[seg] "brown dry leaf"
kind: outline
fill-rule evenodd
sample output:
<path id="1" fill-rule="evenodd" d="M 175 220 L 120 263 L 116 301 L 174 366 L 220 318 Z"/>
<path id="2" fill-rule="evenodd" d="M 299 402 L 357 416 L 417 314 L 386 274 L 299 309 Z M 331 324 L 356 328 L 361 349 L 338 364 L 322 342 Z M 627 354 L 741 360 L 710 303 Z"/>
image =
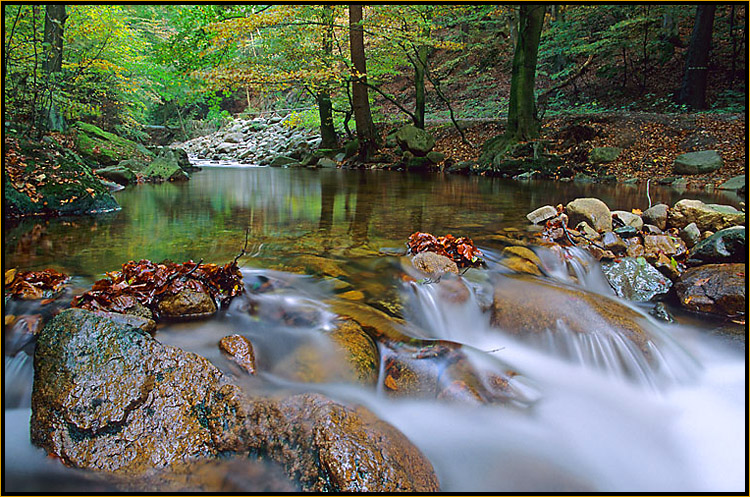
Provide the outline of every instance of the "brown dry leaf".
<path id="1" fill-rule="evenodd" d="M 395 391 L 399 389 L 396 382 L 391 375 L 387 375 L 384 381 L 385 386 L 391 390 Z"/>

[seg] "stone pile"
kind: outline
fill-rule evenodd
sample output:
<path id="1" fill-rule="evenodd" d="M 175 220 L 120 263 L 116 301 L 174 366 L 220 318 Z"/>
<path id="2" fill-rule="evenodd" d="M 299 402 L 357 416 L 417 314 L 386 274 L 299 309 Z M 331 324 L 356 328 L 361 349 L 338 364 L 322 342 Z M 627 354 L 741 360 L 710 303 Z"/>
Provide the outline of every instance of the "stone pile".
<path id="1" fill-rule="evenodd" d="M 216 132 L 180 143 L 173 144 L 173 146 L 182 148 L 191 156 L 199 159 L 236 161 L 245 164 L 270 165 L 276 157 L 285 156 L 298 161 L 321 144 L 321 138 L 317 132 L 312 133 L 303 129 L 290 126 L 285 118 L 275 116 L 268 118 L 259 117 L 247 120 L 237 119 L 229 122 Z"/>
<path id="2" fill-rule="evenodd" d="M 530 222 L 544 226 L 541 236 L 544 241 L 565 245 L 574 244 L 585 249 L 601 263 L 603 273 L 618 296 L 631 300 L 642 302 L 672 298 L 687 310 L 729 317 L 744 315 L 746 298 L 745 291 L 747 256 L 745 233 L 746 213 L 728 205 L 705 204 L 699 200 L 683 199 L 670 206 L 663 204 L 655 205 L 643 212 L 611 211 L 605 203 L 595 198 L 578 198 L 563 206 L 544 206 L 526 215 Z"/>

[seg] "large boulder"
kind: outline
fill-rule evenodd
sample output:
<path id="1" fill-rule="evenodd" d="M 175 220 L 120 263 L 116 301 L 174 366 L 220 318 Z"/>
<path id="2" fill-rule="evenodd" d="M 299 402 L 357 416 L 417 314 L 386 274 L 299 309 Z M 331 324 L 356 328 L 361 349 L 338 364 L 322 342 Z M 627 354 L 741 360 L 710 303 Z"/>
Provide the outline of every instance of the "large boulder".
<path id="1" fill-rule="evenodd" d="M 679 201 L 669 210 L 668 223 L 669 227 L 683 228 L 691 223 L 695 223 L 698 228 L 701 232 L 708 231 L 715 232 L 724 228 L 744 224 L 746 221 L 746 214 L 737 210 L 730 206 L 711 204 L 704 204 L 701 200 L 684 199 Z"/>
<path id="2" fill-rule="evenodd" d="M 694 175 L 708 173 L 718 170 L 723 166 L 723 160 L 717 151 L 713 150 L 704 150 L 706 151 L 691 152 L 680 155 L 674 160 L 673 171 L 674 174 L 689 175 Z"/>
<path id="3" fill-rule="evenodd" d="M 604 274 L 617 295 L 628 300 L 643 302 L 651 300 L 658 296 L 666 294 L 672 285 L 671 281 L 652 266 L 643 258 L 624 257 L 618 261 L 603 262 L 601 267 Z"/>
<path id="4" fill-rule="evenodd" d="M 746 175 L 739 175 L 734 177 L 733 177 L 718 186 L 717 189 L 724 190 L 739 191 L 743 191 L 746 187 Z"/>
<path id="5" fill-rule="evenodd" d="M 73 152 L 60 148 L 28 143 L 20 146 L 27 168 L 18 168 L 6 163 L 3 176 L 3 216 L 8 217 L 21 217 L 31 215 L 70 215 L 93 214 L 118 210 L 120 207 L 112 195 L 88 166 Z M 12 153 L 17 150 L 13 146 Z"/>
<path id="6" fill-rule="evenodd" d="M 143 172 L 143 175 L 146 180 L 153 182 L 180 181 L 189 179 L 188 174 L 175 162 L 163 157 L 159 157 L 150 163 Z"/>
<path id="7" fill-rule="evenodd" d="M 435 139 L 431 134 L 424 130 L 412 125 L 407 125 L 400 128 L 395 135 L 396 141 L 403 151 L 408 151 L 419 157 L 424 157 L 430 152 L 435 145 Z"/>
<path id="8" fill-rule="evenodd" d="M 746 304 L 746 264 L 736 263 L 729 264 L 709 264 L 687 269 L 675 283 L 675 291 L 683 307 L 692 311 L 715 314 L 726 316 L 734 316 L 745 312 Z"/>
<path id="9" fill-rule="evenodd" d="M 73 126 L 76 148 L 80 155 L 96 164 L 105 166 L 116 165 L 122 160 L 136 158 L 148 159 L 153 155 L 144 147 L 137 143 L 101 129 L 93 125 L 77 121 Z"/>
<path id="10" fill-rule="evenodd" d="M 591 226 L 598 231 L 612 231 L 612 222 L 611 213 L 607 205 L 602 201 L 596 198 L 577 198 L 566 205 L 565 210 L 569 218 L 569 224 L 574 226 L 583 221 L 587 222 Z"/>
<path id="11" fill-rule="evenodd" d="M 735 227 L 726 228 L 717 232 L 700 242 L 692 249 L 688 263 L 690 265 L 697 265 L 711 263 L 719 263 L 742 262 L 747 260 L 746 229 L 743 225 Z"/>
<path id="12" fill-rule="evenodd" d="M 136 174 L 130 169 L 120 165 L 110 166 L 96 170 L 96 174 L 106 179 L 114 182 L 120 185 L 126 186 L 136 182 L 137 178 Z"/>
<path id="13" fill-rule="evenodd" d="M 137 328 L 119 325 L 110 319 L 81 309 L 68 309 L 57 316 L 40 332 L 36 350 L 31 425 L 31 441 L 70 466 L 141 478 L 151 470 L 234 454 L 246 457 L 259 454 L 282 465 L 288 475 L 306 491 L 433 492 L 440 490 L 430 462 L 397 430 L 362 407 L 348 407 L 316 394 L 295 395 L 281 399 L 248 398 L 239 387 L 231 384 L 206 358 L 161 344 Z"/>

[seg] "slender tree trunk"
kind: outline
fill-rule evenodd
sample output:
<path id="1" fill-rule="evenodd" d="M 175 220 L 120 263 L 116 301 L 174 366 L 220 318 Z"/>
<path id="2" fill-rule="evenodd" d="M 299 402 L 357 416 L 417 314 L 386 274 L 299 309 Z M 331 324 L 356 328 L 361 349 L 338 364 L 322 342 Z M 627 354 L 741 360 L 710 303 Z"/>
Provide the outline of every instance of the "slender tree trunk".
<path id="1" fill-rule="evenodd" d="M 64 131 L 66 125 L 63 117 L 57 107 L 54 96 L 57 85 L 56 75 L 62 72 L 64 24 L 66 20 L 66 8 L 64 4 L 48 4 L 45 8 L 44 45 L 46 49 L 43 64 L 43 68 L 46 74 L 48 104 L 44 108 L 44 122 L 42 127 L 50 131 Z"/>
<path id="2" fill-rule="evenodd" d="M 687 55 L 684 75 L 677 102 L 686 104 L 693 109 L 705 109 L 707 105 L 705 97 L 707 82 L 709 53 L 711 46 L 711 38 L 716 5 L 711 3 L 704 3 L 697 6 L 695 22 Z"/>
<path id="3" fill-rule="evenodd" d="M 414 66 L 414 81 L 416 94 L 415 101 L 415 114 L 414 125 L 419 128 L 424 129 L 425 123 L 426 96 L 425 87 L 425 73 L 427 62 L 429 47 L 423 45 L 418 47 L 417 52 L 416 64 Z M 429 29 L 425 28 L 422 33 L 424 37 L 429 37 Z"/>
<path id="4" fill-rule="evenodd" d="M 536 107 L 534 90 L 539 42 L 545 13 L 546 6 L 537 4 L 521 4 L 520 8 L 518 38 L 512 66 L 511 86 L 506 137 L 519 141 L 527 141 L 539 137 L 540 123 L 536 114 Z"/>
<path id="5" fill-rule="evenodd" d="M 362 4 L 349 4 L 350 35 L 350 48 L 354 74 L 352 88 L 352 102 L 357 134 L 359 141 L 359 159 L 366 162 L 377 148 L 377 139 L 376 132 L 372 118 L 368 97 L 368 89 L 365 83 L 367 79 L 366 61 L 364 47 L 362 20 Z"/>
<path id="6" fill-rule="evenodd" d="M 327 149 L 332 149 L 338 147 L 337 138 L 333 120 L 333 108 L 329 90 L 325 87 L 318 92 L 317 97 L 320 120 L 321 142 L 320 148 Z M 333 52 L 333 14 L 331 5 L 324 5 L 324 15 L 325 29 L 323 33 L 323 41 L 322 45 L 323 51 L 326 56 L 331 56 Z"/>

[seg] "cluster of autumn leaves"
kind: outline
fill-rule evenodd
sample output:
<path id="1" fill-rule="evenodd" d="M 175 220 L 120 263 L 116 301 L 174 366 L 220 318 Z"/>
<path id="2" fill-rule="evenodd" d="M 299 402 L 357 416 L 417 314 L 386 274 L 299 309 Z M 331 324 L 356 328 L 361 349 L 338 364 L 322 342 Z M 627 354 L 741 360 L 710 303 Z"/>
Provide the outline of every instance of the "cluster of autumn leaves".
<path id="1" fill-rule="evenodd" d="M 93 310 L 100 310 L 122 312 L 133 307 L 138 303 L 153 310 L 163 296 L 176 294 L 187 288 L 208 293 L 217 302 L 223 305 L 244 291 L 241 273 L 235 261 L 221 266 L 214 264 L 190 261 L 180 264 L 171 262 L 155 263 L 145 259 L 138 262 L 130 261 L 122 265 L 121 271 L 106 272 L 106 277 L 95 282 L 90 290 L 74 298 L 71 306 Z M 60 293 L 69 276 L 51 269 L 40 271 L 19 271 L 12 269 L 5 272 L 5 292 L 17 298 L 26 299 L 52 298 Z"/>
<path id="2" fill-rule="evenodd" d="M 92 310 L 123 312 L 139 304 L 153 310 L 164 296 L 177 294 L 186 289 L 207 293 L 220 305 L 225 305 L 244 291 L 243 279 L 236 260 L 224 265 L 189 261 L 181 264 L 168 261 L 157 263 L 144 259 L 137 262 L 131 261 L 123 264 L 120 271 L 107 272 L 106 277 L 95 282 L 87 292 L 73 298 L 71 306 Z M 7 295 L 22 299 L 51 299 L 59 296 L 70 276 L 52 269 L 37 271 L 20 271 L 11 268 L 4 275 L 5 291 Z M 456 238 L 451 235 L 437 237 L 429 233 L 415 232 L 409 238 L 407 245 L 411 254 L 429 251 L 447 257 L 455 262 L 459 268 L 477 267 L 483 265 L 482 254 L 469 238 L 463 237 Z"/>

